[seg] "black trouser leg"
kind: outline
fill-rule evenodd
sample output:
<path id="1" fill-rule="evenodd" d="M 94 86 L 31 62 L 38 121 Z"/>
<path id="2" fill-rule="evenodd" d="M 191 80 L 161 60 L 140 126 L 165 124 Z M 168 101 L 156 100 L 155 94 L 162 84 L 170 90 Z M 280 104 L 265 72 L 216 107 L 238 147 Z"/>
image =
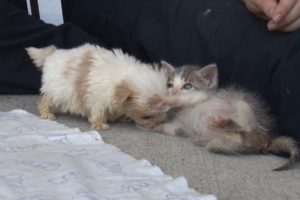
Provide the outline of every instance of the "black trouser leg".
<path id="1" fill-rule="evenodd" d="M 67 48 L 77 46 L 86 42 L 95 43 L 100 44 L 99 39 L 90 35 L 76 26 L 71 24 L 65 24 L 58 26 L 47 24 L 35 18 L 28 15 L 26 11 L 16 7 L 4 0 L 0 0 L 0 94 L 15 93 L 19 94 L 22 93 L 37 93 L 40 86 L 40 72 L 37 70 L 29 59 L 24 49 L 24 48 L 29 46 L 42 47 L 54 44 L 59 47 Z"/>

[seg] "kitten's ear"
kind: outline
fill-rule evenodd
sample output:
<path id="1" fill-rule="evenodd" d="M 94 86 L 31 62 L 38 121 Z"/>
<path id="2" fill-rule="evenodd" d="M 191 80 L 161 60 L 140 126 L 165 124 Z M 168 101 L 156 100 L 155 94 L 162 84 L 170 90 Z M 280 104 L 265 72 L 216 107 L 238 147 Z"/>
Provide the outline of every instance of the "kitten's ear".
<path id="1" fill-rule="evenodd" d="M 169 72 L 173 72 L 175 69 L 172 65 L 167 62 L 163 60 L 160 62 L 160 63 L 163 69 L 165 69 Z"/>
<path id="2" fill-rule="evenodd" d="M 218 85 L 218 72 L 217 65 L 215 64 L 210 64 L 205 66 L 196 72 L 197 76 L 198 76 L 198 80 L 208 89 L 212 89 L 217 87 Z"/>
<path id="3" fill-rule="evenodd" d="M 120 106 L 124 104 L 125 102 L 129 102 L 131 99 L 134 93 L 134 92 L 130 86 L 129 84 L 124 81 L 121 82 L 121 83 L 116 86 L 115 90 L 115 94 L 117 105 L 121 105 Z"/>

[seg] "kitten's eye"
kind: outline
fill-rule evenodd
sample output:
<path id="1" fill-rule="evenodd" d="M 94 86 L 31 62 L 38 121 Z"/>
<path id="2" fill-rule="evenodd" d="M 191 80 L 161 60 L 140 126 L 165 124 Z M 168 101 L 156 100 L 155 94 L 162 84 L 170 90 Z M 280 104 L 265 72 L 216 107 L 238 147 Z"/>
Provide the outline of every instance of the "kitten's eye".
<path id="1" fill-rule="evenodd" d="M 147 120 L 152 118 L 152 116 L 143 116 L 142 119 Z"/>
<path id="2" fill-rule="evenodd" d="M 183 85 L 183 88 L 187 90 L 191 89 L 193 86 L 191 83 L 187 83 Z"/>
<path id="3" fill-rule="evenodd" d="M 168 84 L 167 82 L 167 87 L 170 88 L 174 87 L 173 86 L 173 83 L 169 82 Z"/>

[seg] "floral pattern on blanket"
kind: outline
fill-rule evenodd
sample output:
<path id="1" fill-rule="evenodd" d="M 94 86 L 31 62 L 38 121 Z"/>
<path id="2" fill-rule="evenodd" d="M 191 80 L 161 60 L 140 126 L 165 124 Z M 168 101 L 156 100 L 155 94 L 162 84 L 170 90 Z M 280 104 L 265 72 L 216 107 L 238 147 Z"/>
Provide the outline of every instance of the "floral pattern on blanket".
<path id="1" fill-rule="evenodd" d="M 114 146 L 104 143 L 99 133 L 94 131 L 81 133 L 78 129 L 71 129 L 58 123 L 47 120 L 43 120 L 33 115 L 21 110 L 16 110 L 11 112 L 0 112 L 0 198 L 8 200 L 121 200 L 159 199 L 172 200 L 216 200 L 215 196 L 211 195 L 203 195 L 189 188 L 184 177 L 173 178 L 164 174 L 157 166 L 152 166 L 147 160 L 137 160 L 129 155 L 124 153 Z"/>

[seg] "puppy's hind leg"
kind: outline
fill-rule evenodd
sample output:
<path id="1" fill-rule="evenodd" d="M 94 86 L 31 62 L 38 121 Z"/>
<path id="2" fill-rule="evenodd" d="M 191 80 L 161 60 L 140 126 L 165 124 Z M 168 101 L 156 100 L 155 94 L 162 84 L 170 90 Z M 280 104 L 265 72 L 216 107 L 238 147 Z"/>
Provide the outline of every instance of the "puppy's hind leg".
<path id="1" fill-rule="evenodd" d="M 54 105 L 44 93 L 41 98 L 41 100 L 38 107 L 39 108 L 40 116 L 41 118 L 46 119 L 54 120 L 55 119 L 54 110 Z"/>

